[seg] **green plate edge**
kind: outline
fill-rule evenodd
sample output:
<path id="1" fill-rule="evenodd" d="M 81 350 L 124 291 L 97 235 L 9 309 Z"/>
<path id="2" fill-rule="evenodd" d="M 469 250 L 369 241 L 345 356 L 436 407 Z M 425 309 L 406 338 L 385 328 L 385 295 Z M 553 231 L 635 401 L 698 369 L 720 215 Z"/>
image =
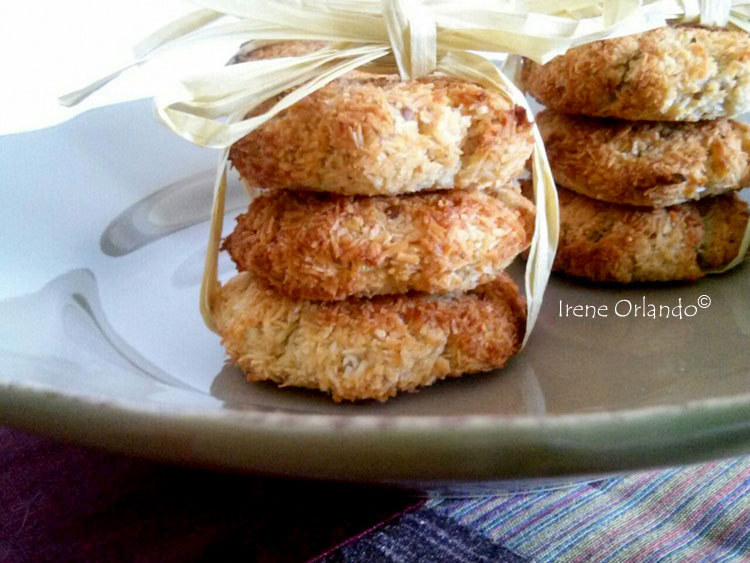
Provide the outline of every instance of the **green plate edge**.
<path id="1" fill-rule="evenodd" d="M 171 463 L 279 476 L 361 482 L 438 481 L 478 481 L 571 477 L 618 473 L 663 466 L 681 465 L 750 453 L 750 394 L 728 399 L 706 400 L 674 407 L 656 407 L 625 411 L 539 417 L 497 417 L 487 416 L 443 417 L 310 415 L 185 409 L 151 406 L 102 398 L 69 395 L 34 386 L 0 382 L 0 423 L 28 431 L 77 443 Z"/>

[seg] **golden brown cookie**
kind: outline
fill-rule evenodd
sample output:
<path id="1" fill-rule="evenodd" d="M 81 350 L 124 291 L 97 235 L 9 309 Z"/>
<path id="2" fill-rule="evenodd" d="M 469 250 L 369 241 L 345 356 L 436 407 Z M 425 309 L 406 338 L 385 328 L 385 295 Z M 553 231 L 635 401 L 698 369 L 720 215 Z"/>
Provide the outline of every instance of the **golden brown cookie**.
<path id="1" fill-rule="evenodd" d="M 293 57 L 306 55 L 324 48 L 328 46 L 328 42 L 315 40 L 291 40 L 272 42 L 252 41 L 244 44 L 229 64 L 235 64 L 255 60 L 285 57 Z M 344 78 L 351 79 L 356 78 L 367 79 L 376 81 L 385 77 L 381 75 L 376 75 L 359 70 L 355 70 L 346 74 Z M 387 80 L 399 80 L 396 74 L 387 78 Z M 273 103 L 279 99 L 275 98 L 269 103 Z"/>
<path id="2" fill-rule="evenodd" d="M 303 189 L 354 195 L 393 195 L 431 189 L 502 187 L 509 184 L 521 174 L 532 149 L 532 128 L 523 109 L 515 106 L 497 92 L 455 78 L 431 77 L 403 82 L 392 76 L 375 76 L 360 74 L 337 80 L 300 101 L 234 144 L 229 157 L 245 182 L 251 186 L 275 189 Z"/>
<path id="3" fill-rule="evenodd" d="M 610 202 L 653 207 L 662 207 L 742 188 L 750 184 L 750 125 L 727 119 L 689 123 L 657 122 L 638 122 L 567 115 L 546 109 L 536 117 L 556 182 L 580 194 Z"/>
<path id="4" fill-rule="evenodd" d="M 310 40 L 311 41 L 285 41 L 273 42 L 259 46 L 257 42 L 249 42 L 243 46 L 237 54 L 232 62 L 236 64 L 246 61 L 284 57 L 302 56 L 321 49 L 327 46 L 327 42 Z"/>
<path id="5" fill-rule="evenodd" d="M 692 280 L 702 277 L 709 271 L 721 268 L 733 260 L 738 253 L 748 218 L 748 205 L 734 193 L 717 196 L 664 208 L 633 207 L 599 201 L 559 188 L 561 236 L 553 269 L 575 276 L 599 282 L 623 282 Z"/>
<path id="6" fill-rule="evenodd" d="M 634 120 L 693 121 L 737 116 L 750 110 L 750 35 L 742 31 L 717 30 L 683 27 L 665 27 L 639 34 L 595 42 L 577 47 L 541 66 L 526 60 L 522 70 L 522 84 L 534 97 L 549 108 L 566 113 Z"/>
<path id="7" fill-rule="evenodd" d="M 296 299 L 340 300 L 352 295 L 363 296 L 404 293 L 412 290 L 434 293 L 465 291 L 492 280 L 530 243 L 534 227 L 534 206 L 525 198 L 515 191 L 451 190 L 398 196 L 365 197 L 290 191 L 271 192 L 254 200 L 247 213 L 239 217 L 237 227 L 224 243 L 240 271 L 249 270 L 287 296 Z"/>
<path id="8" fill-rule="evenodd" d="M 344 300 L 337 302 L 296 301 L 283 296 L 246 272 L 237 275 L 221 288 L 213 307 L 215 321 L 232 361 L 241 367 L 250 381 L 270 380 L 281 385 L 317 389 L 331 394 L 335 401 L 375 399 L 383 401 L 402 391 L 411 391 L 444 378 L 502 367 L 520 349 L 525 327 L 525 306 L 516 286 L 507 274 L 466 294 L 433 295 L 415 294 Z"/>

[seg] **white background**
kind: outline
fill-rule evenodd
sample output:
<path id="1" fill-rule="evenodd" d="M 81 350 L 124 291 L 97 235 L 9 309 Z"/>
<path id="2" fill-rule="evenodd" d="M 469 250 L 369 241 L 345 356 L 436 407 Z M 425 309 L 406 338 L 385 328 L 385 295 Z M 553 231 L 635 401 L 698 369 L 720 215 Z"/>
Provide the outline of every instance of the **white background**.
<path id="1" fill-rule="evenodd" d="M 78 107 L 71 109 L 60 107 L 56 100 L 57 96 L 79 88 L 133 61 L 130 48 L 141 39 L 162 25 L 198 7 L 180 0 L 43 0 L 37 2 L 26 0 L 0 0 L 0 109 L 0 135 L 52 125 L 93 107 L 152 95 L 159 80 L 172 80 L 182 73 L 223 64 L 237 46 L 225 44 L 147 65 L 141 69 L 130 71 Z"/>

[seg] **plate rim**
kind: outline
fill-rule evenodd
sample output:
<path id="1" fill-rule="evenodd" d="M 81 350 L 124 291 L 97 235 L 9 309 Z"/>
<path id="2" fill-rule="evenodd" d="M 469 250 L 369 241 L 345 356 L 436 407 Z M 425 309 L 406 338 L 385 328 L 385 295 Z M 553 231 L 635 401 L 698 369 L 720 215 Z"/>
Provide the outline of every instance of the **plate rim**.
<path id="1" fill-rule="evenodd" d="M 0 381 L 0 422 L 27 431 L 154 460 L 258 474 L 364 482 L 507 481 L 522 479 L 578 478 L 700 462 L 747 453 L 750 442 L 750 394 L 727 398 L 708 399 L 676 405 L 588 413 L 534 416 L 467 415 L 463 416 L 361 415 L 224 410 L 147 404 L 101 396 L 69 394 L 39 385 L 15 381 Z"/>

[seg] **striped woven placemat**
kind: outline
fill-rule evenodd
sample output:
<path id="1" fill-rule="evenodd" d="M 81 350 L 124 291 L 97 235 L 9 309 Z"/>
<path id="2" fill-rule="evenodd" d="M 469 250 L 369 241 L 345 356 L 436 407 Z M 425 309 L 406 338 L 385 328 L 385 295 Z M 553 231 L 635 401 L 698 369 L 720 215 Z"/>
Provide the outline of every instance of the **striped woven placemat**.
<path id="1" fill-rule="evenodd" d="M 750 456 L 694 466 L 642 473 L 594 482 L 563 489 L 461 500 L 451 499 L 431 499 L 352 539 L 318 558 L 318 562 L 361 561 L 569 562 L 750 561 Z"/>

